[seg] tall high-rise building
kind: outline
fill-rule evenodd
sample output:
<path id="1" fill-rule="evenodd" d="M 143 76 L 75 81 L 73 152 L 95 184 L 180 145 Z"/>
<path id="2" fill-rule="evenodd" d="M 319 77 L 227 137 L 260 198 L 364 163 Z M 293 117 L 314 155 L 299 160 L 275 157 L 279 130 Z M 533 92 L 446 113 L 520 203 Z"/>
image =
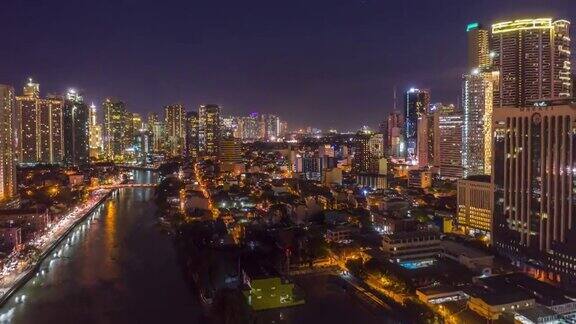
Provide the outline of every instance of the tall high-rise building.
<path id="1" fill-rule="evenodd" d="M 164 145 L 163 145 L 165 137 L 165 133 L 164 124 L 159 118 L 158 113 L 149 113 L 147 120 L 147 126 L 148 130 L 152 133 L 152 151 L 158 152 L 162 150 Z"/>
<path id="2" fill-rule="evenodd" d="M 248 116 L 238 117 L 238 132 L 242 140 L 247 141 L 256 141 L 260 139 L 260 128 L 258 114 L 253 113 Z"/>
<path id="3" fill-rule="evenodd" d="M 187 112 L 186 115 L 186 125 L 185 123 L 186 141 L 185 154 L 187 157 L 196 158 L 199 156 L 199 120 L 197 112 Z"/>
<path id="4" fill-rule="evenodd" d="M 530 106 L 522 108 L 511 107 L 494 109 L 494 148 L 492 178 L 494 189 L 494 243 L 498 251 L 516 260 L 540 270 L 539 274 L 549 279 L 559 281 L 564 284 L 576 285 L 576 193 L 576 105 L 562 105 L 560 106 Z"/>
<path id="5" fill-rule="evenodd" d="M 138 113 L 127 112 L 126 117 L 127 118 L 126 123 L 127 127 L 126 128 L 125 144 L 126 148 L 130 148 L 134 149 L 138 145 L 137 141 L 137 137 L 140 138 L 142 128 L 144 127 L 141 115 Z"/>
<path id="6" fill-rule="evenodd" d="M 280 118 L 277 116 L 269 114 L 270 115 L 265 115 L 265 139 L 269 141 L 274 141 L 279 138 L 280 134 Z"/>
<path id="7" fill-rule="evenodd" d="M 16 101 L 14 88 L 6 85 L 0 85 L 0 201 L 4 201 L 13 197 L 17 194 L 16 179 L 16 119 Z"/>
<path id="8" fill-rule="evenodd" d="M 63 127 L 62 120 L 63 99 L 56 96 L 50 96 L 44 99 L 40 97 L 39 84 L 34 82 L 30 79 L 23 89 L 23 96 L 17 96 L 17 102 L 16 119 L 18 123 L 17 127 L 18 139 L 19 162 L 26 164 L 46 163 L 53 164 L 62 162 L 63 154 L 63 135 L 62 131 Z"/>
<path id="9" fill-rule="evenodd" d="M 418 120 L 420 118 L 426 113 L 430 103 L 430 94 L 428 90 L 422 90 L 413 88 L 406 92 L 405 99 L 405 130 L 406 152 L 406 156 L 407 160 L 417 165 L 417 154 L 418 134 L 417 130 Z"/>
<path id="10" fill-rule="evenodd" d="M 477 69 L 483 69 L 490 66 L 489 35 L 489 31 L 483 28 L 478 22 L 468 24 L 466 29 L 467 33 L 468 66 L 468 70 Z"/>
<path id="11" fill-rule="evenodd" d="M 397 158 L 401 157 L 401 147 L 400 145 L 403 140 L 403 131 L 404 117 L 400 112 L 394 111 L 389 114 L 384 124 L 385 132 L 383 132 L 385 139 L 385 149 L 387 154 L 392 157 Z"/>
<path id="12" fill-rule="evenodd" d="M 240 138 L 238 128 L 238 118 L 233 116 L 230 116 L 226 117 L 221 117 L 221 128 L 222 136 L 223 138 L 234 137 Z"/>
<path id="13" fill-rule="evenodd" d="M 199 109 L 199 145 L 201 154 L 209 156 L 218 156 L 218 152 L 220 144 L 221 135 L 220 116 L 221 110 L 220 106 L 212 104 L 205 105 L 201 105 Z"/>
<path id="14" fill-rule="evenodd" d="M 500 72 L 500 79 L 499 86 L 495 89 L 493 98 L 495 107 L 523 107 L 546 101 L 552 101 L 572 98 L 572 92 L 570 57 L 570 37 L 569 32 L 570 22 L 563 20 L 553 20 L 549 18 L 538 18 L 501 22 L 492 25 L 491 38 L 491 51 L 493 69 Z"/>
<path id="15" fill-rule="evenodd" d="M 279 136 L 282 137 L 286 137 L 284 136 L 288 135 L 288 122 L 284 120 L 281 120 L 280 123 L 280 132 Z"/>
<path id="16" fill-rule="evenodd" d="M 104 121 L 103 138 L 104 154 L 107 159 L 114 160 L 121 159 L 124 154 L 126 146 L 126 119 L 127 111 L 124 102 L 110 98 L 106 98 L 102 104 L 102 108 L 104 113 Z"/>
<path id="17" fill-rule="evenodd" d="M 434 138 L 433 142 L 434 148 L 434 165 L 437 169 L 440 176 L 444 178 L 461 178 L 463 174 L 462 161 L 462 133 L 463 115 L 456 111 L 454 105 L 446 105 L 438 108 L 433 114 L 434 122 L 433 121 L 434 130 L 433 134 Z"/>
<path id="18" fill-rule="evenodd" d="M 84 102 L 82 96 L 77 93 L 77 91 L 71 89 L 67 93 L 63 111 L 64 159 L 65 165 L 74 166 L 85 165 L 89 163 L 89 108 Z"/>
<path id="19" fill-rule="evenodd" d="M 462 132 L 462 165 L 464 169 L 464 178 L 472 175 L 491 174 L 492 136 L 493 92 L 498 85 L 498 72 L 494 71 L 482 70 L 475 68 L 468 74 L 464 75 L 463 88 L 463 119 L 464 117 Z"/>
<path id="20" fill-rule="evenodd" d="M 418 166 L 421 168 L 432 166 L 434 163 L 434 143 L 436 126 L 434 123 L 434 114 L 430 112 L 423 114 L 418 118 L 417 127 L 417 158 Z"/>
<path id="21" fill-rule="evenodd" d="M 468 73 L 463 75 L 462 98 L 463 105 L 462 164 L 464 171 L 463 177 L 474 175 L 491 174 L 491 152 L 493 97 L 494 90 L 498 87 L 499 71 L 492 69 L 492 56 L 489 50 L 489 32 L 477 23 L 472 23 L 467 26 L 468 48 Z"/>
<path id="22" fill-rule="evenodd" d="M 103 143 L 102 142 L 102 127 L 97 121 L 97 112 L 96 105 L 92 104 L 89 111 L 90 115 L 89 116 L 89 138 L 90 158 L 96 159 L 100 157 L 102 150 Z"/>
<path id="23" fill-rule="evenodd" d="M 185 136 L 185 113 L 183 105 L 177 104 L 165 106 L 165 129 L 169 147 L 169 151 L 171 155 L 176 156 L 181 154 L 184 152 Z"/>
<path id="24" fill-rule="evenodd" d="M 479 175 L 477 176 L 472 176 L 466 179 L 460 179 L 457 183 L 457 207 L 458 209 L 456 217 L 457 225 L 467 234 L 474 236 L 478 234 L 488 235 L 491 240 L 492 226 L 493 204 L 492 198 L 493 192 L 490 176 L 486 175 Z"/>
<path id="25" fill-rule="evenodd" d="M 229 164 L 238 163 L 242 162 L 242 156 L 241 143 L 238 139 L 232 138 L 228 138 L 224 139 L 221 139 L 220 144 L 220 154 L 219 158 L 221 163 L 225 164 Z"/>
<path id="26" fill-rule="evenodd" d="M 142 165 L 148 165 L 152 160 L 151 156 L 153 140 L 153 133 L 143 128 L 138 130 L 134 137 L 134 142 L 133 146 L 134 156 L 140 163 Z"/>
<path id="27" fill-rule="evenodd" d="M 40 161 L 46 163 L 52 164 L 61 163 L 63 160 L 64 151 L 63 124 L 63 109 L 64 101 L 62 97 L 49 95 L 48 97 L 40 100 L 40 130 L 39 134 L 40 144 Z"/>
<path id="28" fill-rule="evenodd" d="M 383 134 L 376 133 L 378 134 L 360 134 L 356 135 L 354 148 L 355 150 L 353 164 L 353 171 L 358 174 L 363 173 L 377 174 L 379 170 L 379 160 L 385 157 L 384 142 L 384 138 Z"/>
<path id="29" fill-rule="evenodd" d="M 17 97 L 17 116 L 18 124 L 19 162 L 27 164 L 34 164 L 39 162 L 39 109 L 39 84 L 35 83 L 30 80 L 24 87 L 24 96 Z"/>

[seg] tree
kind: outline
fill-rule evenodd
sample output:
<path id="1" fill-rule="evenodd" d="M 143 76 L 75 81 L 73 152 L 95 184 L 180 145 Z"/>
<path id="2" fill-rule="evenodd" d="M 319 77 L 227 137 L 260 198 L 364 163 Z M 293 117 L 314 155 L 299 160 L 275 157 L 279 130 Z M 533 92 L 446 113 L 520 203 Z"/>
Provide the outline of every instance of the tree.
<path id="1" fill-rule="evenodd" d="M 365 268 L 361 259 L 354 259 L 346 262 L 346 266 L 350 273 L 356 277 L 364 281 L 367 277 L 367 272 Z"/>
<path id="2" fill-rule="evenodd" d="M 184 188 L 184 184 L 178 179 L 174 177 L 170 177 L 163 179 L 160 183 L 156 188 L 155 193 L 155 200 L 156 204 L 162 208 L 167 208 L 167 201 L 166 201 L 169 196 L 173 196 L 178 194 L 180 190 Z"/>
<path id="3" fill-rule="evenodd" d="M 163 176 L 166 176 L 175 173 L 179 171 L 180 163 L 176 162 L 169 162 L 163 164 L 158 167 L 158 173 Z"/>

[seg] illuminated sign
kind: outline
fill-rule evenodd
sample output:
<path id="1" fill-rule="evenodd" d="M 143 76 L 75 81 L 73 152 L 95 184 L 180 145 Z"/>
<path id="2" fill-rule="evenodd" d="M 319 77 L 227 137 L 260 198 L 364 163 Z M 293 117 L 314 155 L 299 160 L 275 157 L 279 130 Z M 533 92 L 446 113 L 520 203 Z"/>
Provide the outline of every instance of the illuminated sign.
<path id="1" fill-rule="evenodd" d="M 473 23 L 471 23 L 467 25 L 466 31 L 468 32 L 475 29 L 479 28 L 479 23 L 475 22 Z"/>

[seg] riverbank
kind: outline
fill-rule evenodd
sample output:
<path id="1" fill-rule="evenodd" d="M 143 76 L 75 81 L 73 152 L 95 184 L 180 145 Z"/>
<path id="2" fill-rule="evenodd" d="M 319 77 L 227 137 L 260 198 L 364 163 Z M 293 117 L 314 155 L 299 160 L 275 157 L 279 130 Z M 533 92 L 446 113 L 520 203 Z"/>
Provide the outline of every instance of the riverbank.
<path id="1" fill-rule="evenodd" d="M 99 198 L 97 202 L 79 217 L 69 226 L 66 229 L 59 237 L 48 245 L 40 255 L 36 261 L 28 267 L 25 271 L 21 273 L 0 297 L 0 307 L 2 307 L 9 299 L 16 292 L 33 277 L 36 272 L 40 267 L 42 263 L 64 239 L 66 239 L 73 230 L 90 215 L 118 189 L 109 190 L 109 191 L 101 197 Z"/>

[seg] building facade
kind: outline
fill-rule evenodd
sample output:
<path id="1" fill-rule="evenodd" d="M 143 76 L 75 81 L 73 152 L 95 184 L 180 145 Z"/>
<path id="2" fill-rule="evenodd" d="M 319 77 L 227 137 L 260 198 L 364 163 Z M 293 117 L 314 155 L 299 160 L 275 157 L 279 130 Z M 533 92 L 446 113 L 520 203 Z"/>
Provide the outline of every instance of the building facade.
<path id="1" fill-rule="evenodd" d="M 13 87 L 6 85 L 0 85 L 0 201 L 4 201 L 12 198 L 17 195 L 16 178 L 16 135 L 17 121 L 15 120 L 16 102 L 15 92 Z"/>
<path id="2" fill-rule="evenodd" d="M 92 104 L 89 111 L 90 112 L 89 121 L 89 147 L 90 151 L 89 154 L 91 159 L 98 159 L 101 155 L 103 150 L 102 133 L 102 125 L 98 123 L 96 106 Z"/>
<path id="3" fill-rule="evenodd" d="M 439 175 L 443 178 L 460 178 L 463 176 L 462 157 L 462 136 L 463 116 L 457 112 L 445 113 L 436 112 L 434 115 L 434 165 L 437 169 Z"/>
<path id="4" fill-rule="evenodd" d="M 576 168 L 576 106 L 569 105 L 555 106 L 538 106 L 519 108 L 500 108 L 494 110 L 494 127 L 495 131 L 492 181 L 494 189 L 494 243 L 499 252 L 509 256 L 517 262 L 537 269 L 539 275 L 548 279 L 571 285 L 576 284 L 576 235 L 574 218 L 576 214 L 576 179 L 574 175 Z"/>
<path id="5" fill-rule="evenodd" d="M 572 97 L 572 90 L 570 60 L 570 37 L 569 32 L 570 22 L 565 20 L 555 20 L 548 18 L 538 18 L 501 22 L 492 25 L 490 45 L 493 57 L 492 65 L 495 70 L 500 72 L 500 79 L 499 86 L 495 89 L 493 98 L 495 107 L 525 107 L 541 101 L 550 101 L 562 99 L 568 99 Z"/>
<path id="6" fill-rule="evenodd" d="M 90 162 L 89 155 L 89 107 L 84 102 L 82 97 L 75 90 L 68 90 L 64 104 L 63 114 L 64 160 L 64 164 L 70 166 L 79 166 L 86 165 Z"/>
<path id="7" fill-rule="evenodd" d="M 165 128 L 166 136 L 168 143 L 169 147 L 168 152 L 173 156 L 181 155 L 184 151 L 185 139 L 185 114 L 184 107 L 179 104 L 174 105 L 164 106 L 165 112 Z"/>
<path id="8" fill-rule="evenodd" d="M 406 152 L 406 159 L 413 164 L 417 164 L 417 154 L 418 134 L 417 129 L 418 125 L 418 121 L 427 111 L 430 104 L 430 92 L 427 90 L 422 90 L 413 88 L 405 93 L 405 130 Z"/>
<path id="9" fill-rule="evenodd" d="M 491 174 L 492 139 L 493 92 L 498 85 L 499 73 L 494 71 L 483 71 L 478 68 L 474 68 L 470 73 L 463 76 L 463 116 L 462 141 L 462 162 L 465 178 L 472 175 Z"/>
<path id="10" fill-rule="evenodd" d="M 29 80 L 23 90 L 23 95 L 16 98 L 17 102 L 16 118 L 17 123 L 19 162 L 23 164 L 34 164 L 39 163 L 54 164 L 61 163 L 63 158 L 63 99 L 56 96 L 50 96 L 47 98 L 40 98 L 39 84 Z"/>
<path id="11" fill-rule="evenodd" d="M 201 154 L 209 156 L 218 156 L 218 152 L 220 144 L 221 134 L 220 118 L 221 110 L 220 106 L 212 104 L 205 105 L 201 105 L 199 109 L 199 145 Z"/>
<path id="12" fill-rule="evenodd" d="M 105 157 L 110 160 L 121 160 L 124 155 L 126 147 L 127 123 L 126 125 L 128 111 L 127 112 L 125 103 L 111 98 L 106 98 L 102 104 L 102 106 L 104 113 L 104 122 L 103 137 L 104 153 Z"/>
<path id="13" fill-rule="evenodd" d="M 185 130 L 186 134 L 185 153 L 186 157 L 197 158 L 199 155 L 199 120 L 197 112 L 186 112 L 186 121 Z"/>
<path id="14" fill-rule="evenodd" d="M 467 179 L 459 179 L 457 185 L 457 224 L 465 233 L 470 235 L 481 234 L 486 234 L 491 235 L 492 231 L 493 197 L 493 189 L 490 176 L 482 175 L 480 176 L 472 176 Z"/>

